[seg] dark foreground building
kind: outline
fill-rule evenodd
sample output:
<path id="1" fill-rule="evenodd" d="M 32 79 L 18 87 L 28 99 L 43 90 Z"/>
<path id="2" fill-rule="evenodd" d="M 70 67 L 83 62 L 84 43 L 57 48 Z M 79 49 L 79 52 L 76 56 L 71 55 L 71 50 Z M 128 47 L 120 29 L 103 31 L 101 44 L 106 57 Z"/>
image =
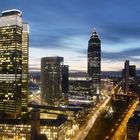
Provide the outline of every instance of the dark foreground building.
<path id="1" fill-rule="evenodd" d="M 60 115 L 56 118 L 51 119 L 41 118 L 38 121 L 38 116 L 35 115 L 30 118 L 30 113 L 29 116 L 23 118 L 17 119 L 0 119 L 0 139 L 3 140 L 23 140 L 56 140 L 54 139 L 60 140 L 64 140 L 66 139 L 67 125 L 67 118 Z M 43 116 L 47 116 L 47 112 L 46 114 Z"/>
<path id="2" fill-rule="evenodd" d="M 127 124 L 127 140 L 139 140 L 140 125 L 140 117 L 138 116 L 132 116 L 134 117 L 130 118 Z"/>
<path id="3" fill-rule="evenodd" d="M 127 140 L 139 140 L 140 138 L 140 134 L 139 136 L 140 132 L 140 103 L 138 103 L 137 108 L 136 106 L 134 113 L 133 111 L 133 116 L 131 116 L 127 123 L 127 127 L 126 132 L 127 136 Z"/>

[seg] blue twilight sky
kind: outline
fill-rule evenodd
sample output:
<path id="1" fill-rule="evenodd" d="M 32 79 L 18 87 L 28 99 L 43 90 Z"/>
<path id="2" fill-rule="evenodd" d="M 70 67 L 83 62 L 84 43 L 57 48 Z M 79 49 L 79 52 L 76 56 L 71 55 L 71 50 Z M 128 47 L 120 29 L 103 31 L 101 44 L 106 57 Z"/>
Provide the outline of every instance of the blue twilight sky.
<path id="1" fill-rule="evenodd" d="M 71 70 L 87 70 L 87 51 L 88 41 L 90 37 L 92 31 L 94 27 L 95 27 L 100 37 L 102 44 L 102 70 L 109 70 L 113 71 L 122 69 L 124 61 L 128 58 L 131 62 L 131 64 L 136 64 L 137 68 L 140 68 L 140 0 L 2 0 L 0 4 L 0 11 L 16 8 L 22 11 L 24 20 L 28 22 L 30 26 L 30 51 L 29 56 L 30 66 L 29 64 L 30 70 L 40 70 L 40 58 L 47 56 L 64 56 L 64 63 L 69 65 Z"/>

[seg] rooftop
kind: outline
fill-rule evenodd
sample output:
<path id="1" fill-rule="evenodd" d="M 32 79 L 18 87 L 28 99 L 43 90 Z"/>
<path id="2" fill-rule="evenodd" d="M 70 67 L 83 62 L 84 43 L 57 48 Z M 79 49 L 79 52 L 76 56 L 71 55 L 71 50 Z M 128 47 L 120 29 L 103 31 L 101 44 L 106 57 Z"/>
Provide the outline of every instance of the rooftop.
<path id="1" fill-rule="evenodd" d="M 0 124 L 7 124 L 11 125 L 9 124 L 14 125 L 31 125 L 31 119 L 29 114 L 27 114 L 26 117 L 21 118 L 17 119 L 6 119 L 2 118 L 4 119 L 1 118 L 0 120 Z M 64 115 L 59 115 L 55 118 L 57 119 L 40 119 L 40 126 L 45 126 L 43 125 L 50 126 L 56 126 L 57 127 L 64 123 L 66 120 L 67 122 L 67 117 Z"/>
<path id="2" fill-rule="evenodd" d="M 22 12 L 20 10 L 16 9 L 12 9 L 8 10 L 2 11 L 2 16 L 16 15 L 20 16 L 21 18 L 22 16 Z"/>

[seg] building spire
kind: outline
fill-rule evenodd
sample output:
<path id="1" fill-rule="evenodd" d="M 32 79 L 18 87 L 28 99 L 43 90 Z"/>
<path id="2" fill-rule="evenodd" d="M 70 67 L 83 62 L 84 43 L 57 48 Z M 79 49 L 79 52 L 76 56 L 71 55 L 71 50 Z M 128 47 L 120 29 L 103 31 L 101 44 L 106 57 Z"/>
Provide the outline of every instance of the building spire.
<path id="1" fill-rule="evenodd" d="M 94 26 L 92 33 L 91 38 L 98 38 L 98 33 L 96 32 L 96 28 Z"/>
<path id="2" fill-rule="evenodd" d="M 93 31 L 94 32 L 96 32 L 96 28 L 94 26 Z"/>

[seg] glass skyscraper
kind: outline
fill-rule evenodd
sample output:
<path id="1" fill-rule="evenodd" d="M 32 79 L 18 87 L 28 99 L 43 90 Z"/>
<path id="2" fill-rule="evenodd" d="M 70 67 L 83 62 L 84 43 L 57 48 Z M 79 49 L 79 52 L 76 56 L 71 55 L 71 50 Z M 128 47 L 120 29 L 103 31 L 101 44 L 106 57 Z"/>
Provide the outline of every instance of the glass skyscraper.
<path id="1" fill-rule="evenodd" d="M 29 28 L 27 23 L 23 23 L 22 16 L 22 12 L 16 9 L 12 9 L 12 10 L 3 11 L 1 16 L 0 17 L 0 115 L 4 115 L 10 116 L 15 118 L 21 114 L 21 112 L 27 110 L 27 100 L 28 80 L 28 51 L 29 39 L 28 41 L 29 35 Z"/>
<path id="2" fill-rule="evenodd" d="M 58 104 L 59 104 L 59 101 L 62 97 L 62 71 L 63 57 L 45 57 L 41 58 L 41 95 L 42 103 L 46 103 L 51 105 Z"/>
<path id="3" fill-rule="evenodd" d="M 93 31 L 88 43 L 88 75 L 91 81 L 91 85 L 90 87 L 91 91 L 91 95 L 99 96 L 98 95 L 100 94 L 101 82 L 101 42 L 98 35 L 96 31 Z"/>
<path id="4" fill-rule="evenodd" d="M 126 60 L 124 66 L 124 68 L 122 72 L 124 72 L 122 74 L 123 88 L 125 94 L 129 94 L 136 95 L 136 66 L 135 65 L 131 65 L 129 64 L 129 60 Z"/>
<path id="5" fill-rule="evenodd" d="M 28 101 L 27 102 L 28 97 L 27 99 L 28 95 L 28 61 L 29 55 L 28 57 L 29 42 L 29 27 L 28 23 L 23 23 L 22 28 L 22 92 L 21 90 L 22 94 L 22 98 L 21 102 L 22 106 L 22 112 L 26 112 L 27 110 L 27 103 Z"/>
<path id="6" fill-rule="evenodd" d="M 62 72 L 62 91 L 64 94 L 68 93 L 69 89 L 69 66 L 67 65 L 63 65 L 61 66 Z"/>

